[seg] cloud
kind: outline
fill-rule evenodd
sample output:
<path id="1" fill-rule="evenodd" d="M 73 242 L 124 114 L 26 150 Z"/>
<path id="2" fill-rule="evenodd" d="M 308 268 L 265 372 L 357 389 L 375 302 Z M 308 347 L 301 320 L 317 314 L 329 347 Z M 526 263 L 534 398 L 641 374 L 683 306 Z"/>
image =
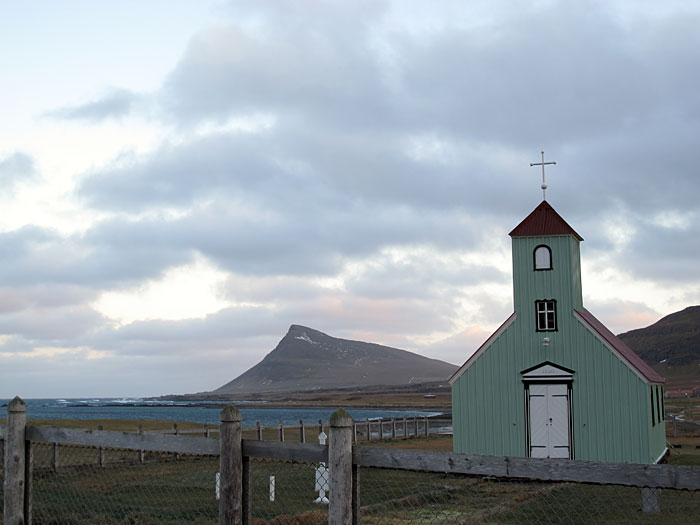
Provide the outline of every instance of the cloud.
<path id="1" fill-rule="evenodd" d="M 56 109 L 46 113 L 47 116 L 62 120 L 83 120 L 91 122 L 98 122 L 110 119 L 118 119 L 127 115 L 132 112 L 134 105 L 140 101 L 143 97 L 125 89 L 112 89 L 104 95 L 90 102 L 73 106 L 68 106 Z"/>
<path id="2" fill-rule="evenodd" d="M 178 243 L 166 244 L 166 237 L 170 242 L 173 236 L 167 222 L 157 222 L 150 229 L 138 224 L 119 222 L 117 226 L 108 223 L 98 223 L 83 234 L 63 235 L 52 229 L 29 226 L 6 232 L 0 233 L 0 251 L 13 254 L 0 268 L 0 286 L 12 287 L 33 286 L 39 283 L 48 286 L 66 286 L 75 285 L 95 290 L 103 287 L 132 286 L 144 280 L 159 277 L 166 269 L 192 262 L 195 254 Z"/>
<path id="3" fill-rule="evenodd" d="M 39 179 L 34 160 L 31 156 L 21 152 L 16 152 L 8 156 L 0 159 L 0 193 L 12 193 L 18 184 L 35 181 Z"/>
<path id="4" fill-rule="evenodd" d="M 45 172 L 37 204 L 85 220 L 65 234 L 31 221 L 21 227 L 2 224 L 0 253 L 8 254 L 0 269 L 0 352 L 22 354 L 24 366 L 37 363 L 34 348 L 74 349 L 51 357 L 56 366 L 87 371 L 86 356 L 101 356 L 93 370 L 108 376 L 112 369 L 146 392 L 155 376 L 173 392 L 214 388 L 236 376 L 274 347 L 291 323 L 305 324 L 334 335 L 412 349 L 459 364 L 512 312 L 508 232 L 535 207 L 540 197 L 540 171 L 529 167 L 543 148 L 549 161 L 547 199 L 586 240 L 581 249 L 594 311 L 616 331 L 632 328 L 676 304 L 699 301 L 696 239 L 700 118 L 698 10 L 691 6 L 651 5 L 635 10 L 621 4 L 541 2 L 515 5 L 511 2 L 441 3 L 440 8 L 408 1 L 313 2 L 239 1 L 217 6 L 218 24 L 192 28 L 192 37 L 160 87 L 147 94 L 113 88 L 95 99 L 56 108 L 47 115 L 90 132 L 110 120 L 109 141 L 124 123 L 147 107 L 151 138 L 145 146 L 130 136 L 118 157 L 98 161 L 59 185 Z M 195 319 L 163 320 L 156 311 L 112 319 L 95 310 L 106 293 L 123 293 L 136 302 L 151 283 L 164 283 L 171 270 L 183 272 L 200 259 L 224 278 L 216 291 L 226 307 Z M 0 183 L 7 189 L 39 177 L 37 166 L 60 169 L 59 155 L 15 147 L 0 163 Z M 171 300 L 193 300 L 186 292 Z M 126 363 L 141 365 L 141 374 Z"/>
<path id="5" fill-rule="evenodd" d="M 619 299 L 614 301 L 593 301 L 591 305 L 586 304 L 586 308 L 593 312 L 600 319 L 604 319 L 607 327 L 614 333 L 620 333 L 629 329 L 625 327 L 642 328 L 651 325 L 660 319 L 661 313 L 642 303 Z"/>
<path id="6" fill-rule="evenodd" d="M 264 24 L 255 24 L 255 29 L 246 29 L 243 24 L 230 23 L 202 31 L 192 39 L 185 54 L 169 77 L 164 89 L 165 105 L 171 117 L 183 123 L 245 111 L 274 108 L 278 112 L 295 114 L 331 122 L 339 120 L 346 123 L 356 115 L 365 115 L 358 108 L 368 111 L 385 111 L 381 104 L 387 99 L 376 96 L 376 85 L 382 78 L 381 66 L 373 57 L 369 39 L 372 22 L 381 18 L 387 4 L 380 2 L 355 2 L 348 4 L 332 3 L 313 3 L 314 17 L 308 16 L 309 5 L 252 5 L 239 4 L 235 10 L 235 20 L 254 18 L 264 20 Z"/>
<path id="7" fill-rule="evenodd" d="M 15 336 L 21 336 L 34 342 L 46 340 L 50 341 L 65 342 L 70 345 L 72 341 L 81 338 L 91 331 L 101 326 L 106 321 L 101 315 L 86 305 L 79 305 L 49 308 L 31 308 L 9 314 L 3 314 L 0 318 L 0 333 Z"/>
<path id="8" fill-rule="evenodd" d="M 639 218 L 635 234 L 619 256 L 621 260 L 627 261 L 626 266 L 629 271 L 638 278 L 652 279 L 660 283 L 673 283 L 696 282 L 700 281 L 700 268 L 697 263 L 700 258 L 700 243 L 689 241 L 700 237 L 700 227 L 695 213 L 689 217 L 687 226 L 674 226 L 658 224 L 648 218 Z"/>

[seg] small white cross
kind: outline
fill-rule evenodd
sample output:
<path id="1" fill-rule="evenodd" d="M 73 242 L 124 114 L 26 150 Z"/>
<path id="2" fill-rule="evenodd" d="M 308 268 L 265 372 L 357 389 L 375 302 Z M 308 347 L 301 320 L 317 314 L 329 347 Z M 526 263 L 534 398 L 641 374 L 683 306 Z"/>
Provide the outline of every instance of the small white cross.
<path id="1" fill-rule="evenodd" d="M 530 166 L 542 166 L 542 183 L 541 188 L 543 192 L 543 200 L 546 200 L 546 190 L 548 186 L 545 181 L 545 165 L 556 165 L 556 162 L 544 162 L 544 151 L 541 152 L 542 158 L 542 163 L 530 163 Z"/>

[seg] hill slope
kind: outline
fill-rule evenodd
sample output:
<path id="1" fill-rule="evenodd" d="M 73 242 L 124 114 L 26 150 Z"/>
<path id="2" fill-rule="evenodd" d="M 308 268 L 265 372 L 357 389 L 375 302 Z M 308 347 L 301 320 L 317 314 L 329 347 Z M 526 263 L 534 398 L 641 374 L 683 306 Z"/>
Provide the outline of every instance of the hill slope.
<path id="1" fill-rule="evenodd" d="M 690 388 L 700 384 L 700 306 L 690 306 L 681 311 L 668 315 L 648 327 L 630 331 L 617 336 L 622 340 L 657 371 L 667 379 L 667 388 Z"/>
<path id="2" fill-rule="evenodd" d="M 230 382 L 209 393 L 222 394 L 290 391 L 377 385 L 397 385 L 435 381 L 445 381 L 458 367 L 439 360 L 427 358 L 411 352 L 375 344 L 335 338 L 316 330 L 293 324 L 286 335 L 262 361 Z"/>

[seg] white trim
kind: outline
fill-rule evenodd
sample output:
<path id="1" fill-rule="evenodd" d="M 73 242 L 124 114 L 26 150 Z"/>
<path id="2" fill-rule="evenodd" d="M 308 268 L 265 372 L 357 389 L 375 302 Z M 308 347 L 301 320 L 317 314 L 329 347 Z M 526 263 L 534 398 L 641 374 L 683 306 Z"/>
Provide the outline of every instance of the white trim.
<path id="1" fill-rule="evenodd" d="M 466 361 L 452 376 L 447 382 L 452 386 L 466 370 L 505 332 L 505 330 L 513 324 L 517 316 L 515 311 Z"/>
<path id="2" fill-rule="evenodd" d="M 663 452 L 662 453 L 654 462 L 654 464 L 658 464 L 661 459 L 665 456 L 668 451 L 668 448 L 665 447 Z"/>
<path id="3" fill-rule="evenodd" d="M 568 375 L 562 375 L 558 376 L 523 376 L 523 381 L 530 383 L 542 383 L 565 382 L 572 382 L 573 380 L 572 376 Z"/>
<path id="4" fill-rule="evenodd" d="M 574 374 L 571 372 L 566 371 L 555 365 L 548 363 L 544 363 L 538 367 L 522 375 L 523 379 L 526 379 L 530 381 L 535 380 L 543 381 L 556 380 L 566 380 L 571 381 Z"/>
<path id="5" fill-rule="evenodd" d="M 656 383 L 651 381 L 647 378 L 634 366 L 616 349 L 600 334 L 574 309 L 574 317 L 592 334 L 622 362 L 642 380 L 646 385 L 655 384 L 662 384 L 660 383 Z"/>

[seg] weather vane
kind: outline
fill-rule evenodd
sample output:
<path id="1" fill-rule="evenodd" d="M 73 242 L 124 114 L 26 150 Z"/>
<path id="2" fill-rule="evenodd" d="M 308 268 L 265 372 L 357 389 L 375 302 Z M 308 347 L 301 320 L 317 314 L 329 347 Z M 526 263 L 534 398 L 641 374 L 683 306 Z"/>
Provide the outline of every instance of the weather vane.
<path id="1" fill-rule="evenodd" d="M 544 151 L 541 152 L 542 158 L 542 162 L 538 163 L 530 163 L 530 166 L 542 166 L 542 183 L 541 188 L 543 192 L 543 200 L 546 200 L 546 193 L 547 185 L 545 179 L 545 165 L 556 165 L 556 162 L 544 162 Z"/>

